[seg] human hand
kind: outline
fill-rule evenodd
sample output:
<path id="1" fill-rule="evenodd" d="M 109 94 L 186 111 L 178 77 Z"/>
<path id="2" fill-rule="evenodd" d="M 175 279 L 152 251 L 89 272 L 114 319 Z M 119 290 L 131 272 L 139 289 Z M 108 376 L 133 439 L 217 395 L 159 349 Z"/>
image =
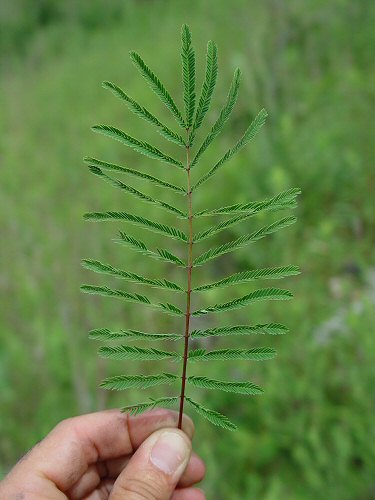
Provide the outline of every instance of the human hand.
<path id="1" fill-rule="evenodd" d="M 177 429 L 177 412 L 162 409 L 149 411 L 135 417 L 131 417 L 116 410 L 110 410 L 67 419 L 58 424 L 46 437 L 24 456 L 0 484 L 0 500 L 58 500 L 66 499 L 105 500 L 204 500 L 205 496 L 202 491 L 192 486 L 204 477 L 205 467 L 201 459 L 191 451 L 191 441 L 194 431 L 194 425 L 190 418 L 184 415 L 183 422 L 183 432 Z"/>

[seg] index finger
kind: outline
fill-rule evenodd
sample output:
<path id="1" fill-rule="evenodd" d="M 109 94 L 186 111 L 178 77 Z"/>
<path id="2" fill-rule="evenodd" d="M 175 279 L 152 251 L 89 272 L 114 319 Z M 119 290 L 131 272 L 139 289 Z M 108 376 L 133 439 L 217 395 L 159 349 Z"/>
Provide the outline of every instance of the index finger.
<path id="1" fill-rule="evenodd" d="M 67 419 L 56 426 L 48 436 L 35 447 L 18 467 L 33 469 L 55 484 L 62 491 L 69 489 L 86 471 L 90 464 L 132 454 L 149 435 L 160 428 L 177 426 L 178 416 L 177 412 L 170 410 L 158 409 L 133 417 L 116 410 L 110 410 Z M 191 438 L 194 431 L 194 425 L 189 417 L 184 416 L 183 423 L 183 430 Z"/>

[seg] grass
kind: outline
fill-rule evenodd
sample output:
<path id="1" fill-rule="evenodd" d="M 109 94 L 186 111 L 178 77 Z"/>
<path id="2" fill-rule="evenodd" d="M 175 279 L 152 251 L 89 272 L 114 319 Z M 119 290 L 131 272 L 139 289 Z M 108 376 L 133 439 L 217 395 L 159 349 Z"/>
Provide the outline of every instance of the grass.
<path id="1" fill-rule="evenodd" d="M 368 499 L 373 497 L 375 464 L 373 411 L 375 378 L 373 313 L 374 299 L 373 163 L 372 116 L 375 94 L 372 82 L 375 69 L 372 59 L 374 7 L 369 1 L 357 4 L 344 0 L 323 3 L 317 0 L 302 6 L 299 1 L 261 3 L 238 1 L 235 8 L 223 1 L 168 2 L 164 1 L 113 3 L 115 15 L 106 10 L 103 2 L 97 0 L 95 13 L 80 5 L 47 14 L 45 25 L 24 15 L 21 2 L 13 2 L 14 23 L 3 28 L 0 87 L 1 159 L 0 209 L 2 214 L 0 333 L 0 402 L 2 410 L 0 425 L 0 467 L 4 472 L 29 448 L 62 418 L 98 408 L 127 404 L 140 398 L 136 391 L 110 395 L 96 388 L 99 379 L 119 372 L 119 364 L 97 361 L 95 345 L 87 340 L 88 329 L 101 326 L 139 326 L 139 314 L 145 327 L 158 323 L 159 330 L 181 326 L 136 307 L 80 295 L 78 285 L 93 278 L 80 267 L 80 259 L 90 256 L 130 268 L 138 267 L 136 257 L 110 242 L 117 225 L 97 225 L 82 221 L 83 211 L 125 208 L 131 200 L 91 178 L 80 159 L 86 154 L 147 169 L 176 182 L 165 165 L 141 159 L 119 145 L 90 133 L 90 125 L 107 121 L 160 146 L 161 140 L 99 86 L 102 80 L 113 80 L 165 120 L 169 119 L 133 68 L 127 54 L 130 49 L 139 51 L 176 95 L 180 95 L 179 55 L 175 42 L 182 22 L 189 22 L 201 64 L 207 37 L 218 42 L 220 78 L 213 109 L 219 109 L 235 66 L 240 65 L 244 73 L 237 114 L 215 148 L 206 152 L 207 166 L 232 144 L 258 109 L 264 106 L 271 115 L 266 127 L 252 144 L 220 172 L 221 205 L 261 198 L 295 185 L 303 188 L 298 225 L 253 246 L 205 270 L 202 282 L 242 268 L 294 263 L 303 267 L 303 275 L 286 283 L 296 295 L 296 300 L 285 304 L 260 305 L 231 316 L 246 322 L 249 311 L 257 321 L 270 320 L 288 323 L 291 334 L 271 341 L 280 354 L 271 363 L 224 365 L 229 378 L 250 379 L 266 388 L 265 395 L 248 399 L 207 392 L 211 407 L 227 412 L 240 426 L 239 433 L 222 433 L 197 420 L 197 448 L 209 464 L 205 486 L 209 498 L 236 499 Z M 218 193 L 207 186 L 206 198 L 197 201 L 213 207 Z M 156 364 L 131 365 L 130 372 L 156 371 Z M 211 302 L 228 297 L 228 291 L 207 292 Z M 207 376 L 218 377 L 218 363 L 205 366 Z M 151 262 L 144 274 L 158 276 L 158 267 Z M 139 205 L 139 215 L 147 215 L 148 207 Z M 246 339 L 246 345 L 256 346 L 259 339 Z M 154 22 L 163 10 L 162 27 Z M 240 286 L 235 294 L 246 293 L 247 287 Z M 207 118 L 212 123 L 216 114 L 212 110 Z M 150 186 L 149 194 L 156 195 L 156 188 Z"/>

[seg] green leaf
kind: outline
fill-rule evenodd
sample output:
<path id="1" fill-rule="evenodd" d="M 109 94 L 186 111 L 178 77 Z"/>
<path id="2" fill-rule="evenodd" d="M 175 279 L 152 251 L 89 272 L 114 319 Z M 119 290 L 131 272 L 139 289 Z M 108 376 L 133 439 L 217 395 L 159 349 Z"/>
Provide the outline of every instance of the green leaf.
<path id="1" fill-rule="evenodd" d="M 194 136 L 195 132 L 199 129 L 209 108 L 217 79 L 218 70 L 217 51 L 217 47 L 215 43 L 209 40 L 207 47 L 206 64 L 206 72 L 196 113 L 191 136 Z"/>
<path id="2" fill-rule="evenodd" d="M 126 167 L 111 163 L 105 162 L 104 161 L 89 157 L 85 157 L 84 161 L 92 166 L 96 166 L 102 169 L 124 173 L 140 178 L 144 179 L 163 188 L 169 189 L 176 192 L 180 194 L 186 194 L 186 190 L 182 188 L 161 180 L 152 176 L 136 170 L 130 169 Z"/>
<path id="3" fill-rule="evenodd" d="M 247 360 L 258 361 L 271 359 L 276 356 L 276 351 L 274 349 L 266 347 L 255 347 L 257 348 L 245 349 L 224 349 L 212 351 L 207 351 L 203 349 L 190 350 L 189 355 L 189 359 L 191 362 L 196 361 L 215 361 L 238 360 Z"/>
<path id="4" fill-rule="evenodd" d="M 79 288 L 85 293 L 102 296 L 109 297 L 113 297 L 121 299 L 127 301 L 146 305 L 154 309 L 159 309 L 170 314 L 178 315 L 182 315 L 184 314 L 181 310 L 176 307 L 169 304 L 157 304 L 151 303 L 147 297 L 143 295 L 127 292 L 120 290 L 115 290 L 105 286 L 83 285 Z"/>
<path id="5" fill-rule="evenodd" d="M 177 107 L 169 92 L 166 89 L 159 79 L 151 70 L 145 63 L 140 56 L 140 55 L 133 51 L 129 53 L 133 62 L 155 94 L 157 95 L 171 112 L 175 118 L 177 122 L 182 128 L 186 128 L 184 120 L 181 113 Z"/>
<path id="6" fill-rule="evenodd" d="M 120 181 L 112 178 L 103 173 L 99 167 L 94 166 L 90 166 L 89 168 L 91 172 L 99 177 L 114 187 L 122 190 L 143 201 L 151 204 L 157 207 L 160 207 L 174 214 L 185 218 L 186 214 L 177 208 L 172 206 L 169 204 L 159 200 L 155 199 Z"/>
<path id="7" fill-rule="evenodd" d="M 197 413 L 205 418 L 210 422 L 215 425 L 223 428 L 229 430 L 236 430 L 237 426 L 233 423 L 224 415 L 220 413 L 213 410 L 207 408 L 188 397 L 185 397 L 186 401 L 194 408 Z"/>
<path id="8" fill-rule="evenodd" d="M 262 109 L 255 118 L 248 128 L 244 134 L 234 147 L 228 150 L 222 158 L 216 163 L 214 167 L 206 174 L 192 187 L 192 191 L 193 191 L 202 184 L 206 181 L 213 175 L 214 175 L 219 168 L 235 154 L 241 149 L 252 139 L 253 139 L 265 122 L 267 116 L 267 112 L 263 109 Z"/>
<path id="9" fill-rule="evenodd" d="M 137 360 L 152 361 L 156 360 L 169 359 L 178 360 L 182 357 L 178 353 L 151 348 L 144 348 L 133 346 L 120 345 L 118 346 L 106 346 L 100 347 L 98 352 L 101 357 L 116 360 Z"/>
<path id="10" fill-rule="evenodd" d="M 195 217 L 200 216 L 209 216 L 223 214 L 228 214 L 248 212 L 256 214 L 265 211 L 273 211 L 283 209 L 296 208 L 296 196 L 302 192 L 299 188 L 294 188 L 284 191 L 273 197 L 260 201 L 244 203 L 240 203 L 220 208 L 209 210 L 204 210 L 195 214 Z"/>
<path id="11" fill-rule="evenodd" d="M 134 138 L 118 128 L 106 125 L 96 125 L 92 127 L 92 130 L 99 133 L 119 141 L 124 144 L 130 147 L 136 151 L 150 158 L 159 160 L 166 163 L 171 164 L 180 168 L 185 169 L 184 165 L 179 161 L 163 153 L 155 147 L 144 141 L 141 141 Z"/>
<path id="12" fill-rule="evenodd" d="M 185 146 L 185 142 L 181 136 L 173 131 L 168 127 L 160 122 L 154 115 L 145 108 L 138 103 L 127 94 L 118 86 L 110 82 L 105 81 L 102 85 L 105 88 L 109 90 L 116 96 L 125 102 L 130 110 L 137 115 L 146 121 L 157 127 L 159 133 L 164 137 L 180 146 Z"/>
<path id="13" fill-rule="evenodd" d="M 262 394 L 264 391 L 258 386 L 250 382 L 232 382 L 222 381 L 201 376 L 190 376 L 187 380 L 190 384 L 196 387 L 217 390 L 221 390 L 227 392 L 248 395 Z"/>
<path id="14" fill-rule="evenodd" d="M 218 118 L 212 128 L 210 132 L 202 144 L 191 163 L 191 167 L 195 166 L 203 153 L 222 130 L 232 111 L 237 99 L 239 87 L 240 77 L 240 70 L 236 69 L 230 88 L 227 98 L 226 104 L 224 105 Z"/>
<path id="15" fill-rule="evenodd" d="M 168 280 L 164 279 L 149 279 L 131 272 L 125 271 L 114 267 L 108 264 L 104 264 L 99 261 L 90 259 L 84 259 L 82 262 L 83 267 L 84 267 L 95 272 L 113 276 L 126 280 L 126 281 L 138 283 L 158 288 L 168 289 L 176 291 L 184 291 L 184 289 L 177 284 Z"/>
<path id="16" fill-rule="evenodd" d="M 202 291 L 230 286 L 230 285 L 243 283 L 260 279 L 281 279 L 288 276 L 297 275 L 300 273 L 299 267 L 290 265 L 292 266 L 287 266 L 268 268 L 245 271 L 239 272 L 221 280 L 208 284 L 199 286 L 192 289 L 195 291 Z"/>
<path id="17" fill-rule="evenodd" d="M 296 222 L 296 217 L 286 217 L 281 219 L 250 234 L 242 236 L 236 239 L 212 249 L 209 250 L 197 257 L 194 261 L 195 266 L 201 265 L 210 260 L 243 247 L 279 230 L 280 230 Z"/>
<path id="18" fill-rule="evenodd" d="M 155 375 L 121 375 L 109 377 L 105 379 L 100 383 L 100 387 L 107 389 L 114 390 L 124 390 L 130 388 L 137 388 L 142 389 L 165 384 L 170 385 L 178 379 L 180 378 L 175 375 L 167 373 L 163 373 Z"/>
<path id="19" fill-rule="evenodd" d="M 129 413 L 131 415 L 135 416 L 144 412 L 144 411 L 153 409 L 157 407 L 166 407 L 173 406 L 178 400 L 179 402 L 179 397 L 163 397 L 165 398 L 153 399 L 150 398 L 149 402 L 140 403 L 133 405 L 126 406 L 121 408 L 121 412 L 125 413 Z"/>
<path id="20" fill-rule="evenodd" d="M 123 339 L 125 338 L 131 341 L 134 340 L 149 340 L 151 341 L 168 340 L 176 341 L 185 338 L 180 334 L 154 333 L 150 333 L 142 332 L 135 330 L 124 330 L 112 331 L 109 329 L 103 328 L 98 329 L 94 329 L 89 332 L 89 337 L 90 339 L 102 341 Z"/>
<path id="21" fill-rule="evenodd" d="M 235 309 L 241 308 L 258 301 L 267 300 L 287 300 L 292 299 L 293 295 L 290 291 L 276 288 L 266 288 L 264 289 L 256 290 L 242 297 L 238 298 L 226 303 L 219 304 L 194 311 L 191 316 L 200 316 L 212 312 L 222 312 Z"/>
<path id="22" fill-rule="evenodd" d="M 193 239 L 194 242 L 197 243 L 203 240 L 215 235 L 232 226 L 247 219 L 254 214 L 248 213 L 246 214 L 237 215 L 229 220 L 223 221 L 216 225 L 212 226 L 207 229 L 203 230 L 195 235 Z"/>
<path id="23" fill-rule="evenodd" d="M 152 221 L 141 216 L 137 216 L 126 212 L 108 211 L 110 212 L 93 212 L 84 214 L 84 219 L 92 221 L 122 220 L 147 229 L 154 232 L 163 234 L 173 239 L 174 239 L 186 242 L 188 241 L 186 234 L 176 228 Z"/>
<path id="24" fill-rule="evenodd" d="M 277 323 L 270 323 L 268 324 L 244 325 L 228 326 L 213 328 L 202 330 L 196 330 L 192 331 L 190 335 L 192 339 L 199 338 L 204 338 L 212 336 L 246 335 L 251 334 L 267 334 L 274 335 L 285 334 L 289 332 L 288 328 L 281 324 Z"/>
<path id="25" fill-rule="evenodd" d="M 143 242 L 132 237 L 123 232 L 120 232 L 120 238 L 113 240 L 117 243 L 121 244 L 138 252 L 142 254 L 150 257 L 154 259 L 176 264 L 183 267 L 186 267 L 186 263 L 176 256 L 170 252 L 164 249 L 157 249 L 156 252 L 149 250 Z"/>
<path id="26" fill-rule="evenodd" d="M 191 33 L 188 26 L 185 23 L 182 27 L 182 49 L 181 54 L 184 95 L 185 111 L 186 117 L 185 122 L 186 128 L 190 128 L 192 124 L 195 110 L 195 54 L 191 42 Z"/>

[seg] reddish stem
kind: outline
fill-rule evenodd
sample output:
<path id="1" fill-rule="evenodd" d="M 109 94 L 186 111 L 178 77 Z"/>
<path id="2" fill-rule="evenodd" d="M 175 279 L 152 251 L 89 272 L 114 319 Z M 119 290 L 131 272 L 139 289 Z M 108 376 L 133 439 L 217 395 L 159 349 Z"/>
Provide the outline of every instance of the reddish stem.
<path id="1" fill-rule="evenodd" d="M 191 181 L 190 172 L 191 169 L 190 164 L 190 155 L 189 132 L 188 128 L 187 133 L 186 160 L 187 182 L 188 210 L 189 231 L 188 248 L 187 286 L 187 297 L 185 319 L 184 349 L 183 358 L 183 367 L 181 381 L 181 386 L 180 403 L 178 424 L 178 428 L 182 429 L 182 420 L 184 405 L 187 367 L 189 347 L 190 326 L 191 310 L 191 289 L 193 261 L 193 254 L 192 250 L 193 246 L 193 229 L 192 218 L 193 220 L 192 203 Z"/>

